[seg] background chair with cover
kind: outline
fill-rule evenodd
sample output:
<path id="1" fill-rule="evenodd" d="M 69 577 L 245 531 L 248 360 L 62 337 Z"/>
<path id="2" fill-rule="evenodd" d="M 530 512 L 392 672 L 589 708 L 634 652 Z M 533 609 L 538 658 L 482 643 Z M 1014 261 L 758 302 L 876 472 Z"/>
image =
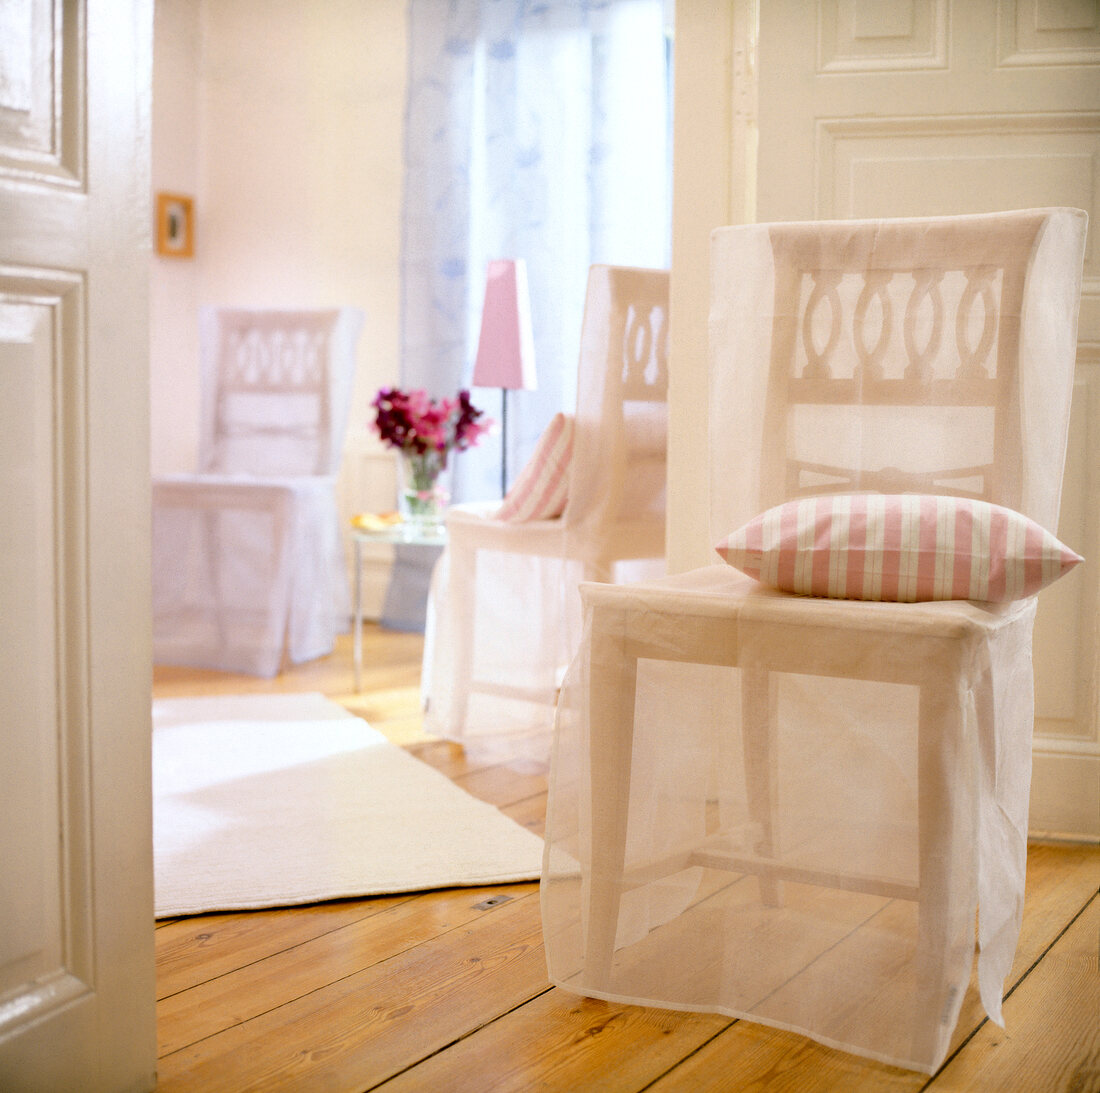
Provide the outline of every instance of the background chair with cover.
<path id="1" fill-rule="evenodd" d="M 668 272 L 596 265 L 590 270 L 583 320 L 571 458 L 539 464 L 548 468 L 538 485 L 531 484 L 530 467 L 518 477 L 508 499 L 524 488 L 534 497 L 558 495 L 560 516 L 502 520 L 500 501 L 453 506 L 447 514 L 447 546 L 433 576 L 424 659 L 425 730 L 467 743 L 506 741 L 545 759 L 558 687 L 580 637 L 579 582 L 664 573 Z M 565 483 L 554 483 L 555 467 L 567 476 Z M 539 515 L 537 503 L 520 515 Z"/>
<path id="2" fill-rule="evenodd" d="M 865 1056 L 931 1073 L 945 1058 L 971 973 L 978 912 L 978 980 L 986 1013 L 1000 1021 L 1003 984 L 1013 959 L 1022 911 L 1033 712 L 1031 650 L 1035 595 L 1005 602 L 877 602 L 793 596 L 720 564 L 636 586 L 583 585 L 586 634 L 563 686 L 557 719 L 542 890 L 544 931 L 553 981 L 576 992 L 647 1005 L 720 1012 L 791 1030 Z M 929 494 L 1004 505 L 1053 532 L 1057 524 L 1074 360 L 1085 219 L 1077 210 L 1040 210 L 973 217 L 764 225 L 720 229 L 713 238 L 711 317 L 711 528 L 714 542 L 781 503 L 822 495 L 843 508 L 847 496 Z M 845 565 L 844 543 L 801 541 L 805 557 Z"/>
<path id="3" fill-rule="evenodd" d="M 201 313 L 201 429 L 198 473 L 163 476 L 153 482 L 154 662 L 272 676 L 285 658 L 299 663 L 331 652 L 337 631 L 347 627 L 350 599 L 335 494 L 335 478 L 341 458 L 363 313 L 354 309 L 280 311 L 204 308 Z"/>

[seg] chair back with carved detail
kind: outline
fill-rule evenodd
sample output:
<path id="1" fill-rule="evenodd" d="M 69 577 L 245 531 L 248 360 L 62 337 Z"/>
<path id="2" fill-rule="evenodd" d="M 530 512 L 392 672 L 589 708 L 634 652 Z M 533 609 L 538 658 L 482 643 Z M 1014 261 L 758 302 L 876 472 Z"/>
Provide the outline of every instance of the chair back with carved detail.
<path id="1" fill-rule="evenodd" d="M 834 492 L 914 492 L 963 495 L 1018 508 L 1021 503 L 1021 429 L 1018 375 L 1019 328 L 1024 282 L 1040 219 L 1019 218 L 1008 231 L 989 232 L 981 221 L 941 221 L 922 233 L 881 224 L 826 223 L 770 226 L 776 298 L 764 441 L 761 508 L 802 496 Z"/>
<path id="2" fill-rule="evenodd" d="M 669 278 L 668 271 L 594 265 L 590 273 L 578 375 L 577 426 L 567 505 L 562 523 L 589 541 L 588 552 L 609 557 L 648 557 L 664 555 L 668 372 L 667 367 Z"/>
<path id="3" fill-rule="evenodd" d="M 204 473 L 236 473 L 263 476 L 334 474 L 338 468 L 347 417 L 353 353 L 335 351 L 341 310 L 280 311 L 210 308 L 202 312 L 203 402 L 200 471 Z"/>

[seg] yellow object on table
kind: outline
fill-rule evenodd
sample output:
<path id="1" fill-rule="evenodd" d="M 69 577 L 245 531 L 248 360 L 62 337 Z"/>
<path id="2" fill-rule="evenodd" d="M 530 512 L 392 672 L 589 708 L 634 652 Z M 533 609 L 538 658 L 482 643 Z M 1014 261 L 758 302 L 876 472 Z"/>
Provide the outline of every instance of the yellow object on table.
<path id="1" fill-rule="evenodd" d="M 402 516 L 397 512 L 388 512 L 380 514 L 368 513 L 360 513 L 351 517 L 351 524 L 357 529 L 369 531 L 377 531 L 396 526 L 402 522 Z"/>

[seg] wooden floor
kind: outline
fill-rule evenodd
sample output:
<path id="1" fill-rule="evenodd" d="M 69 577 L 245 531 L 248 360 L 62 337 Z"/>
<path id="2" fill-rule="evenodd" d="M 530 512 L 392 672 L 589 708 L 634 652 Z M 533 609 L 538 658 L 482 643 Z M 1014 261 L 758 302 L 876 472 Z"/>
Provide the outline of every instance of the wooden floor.
<path id="1" fill-rule="evenodd" d="M 865 1091 L 1100 1092 L 1100 974 L 1098 968 L 1100 849 L 1038 843 L 1030 847 L 1023 928 L 1015 963 L 1006 988 L 1006 1032 L 985 1019 L 973 985 L 968 993 L 949 1060 L 933 1079 L 821 1047 L 799 1036 L 715 1015 L 649 1010 L 578 998 L 548 985 L 542 947 L 537 884 L 440 891 L 247 913 L 214 914 L 157 923 L 159 1090 L 198 1093 L 266 1091 L 567 1091 Z M 420 638 L 366 627 L 364 694 L 353 694 L 350 638 L 331 656 L 268 681 L 188 670 L 157 669 L 155 697 L 234 692 L 318 691 L 344 705 L 468 790 L 540 833 L 545 809 L 546 775 L 539 770 L 480 765 L 467 760 L 460 748 L 423 736 L 418 711 Z"/>

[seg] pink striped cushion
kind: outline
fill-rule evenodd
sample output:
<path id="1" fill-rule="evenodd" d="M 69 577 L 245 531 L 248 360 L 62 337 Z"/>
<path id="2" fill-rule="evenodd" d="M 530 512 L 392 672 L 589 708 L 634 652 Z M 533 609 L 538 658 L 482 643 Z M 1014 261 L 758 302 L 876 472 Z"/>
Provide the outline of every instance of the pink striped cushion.
<path id="1" fill-rule="evenodd" d="M 980 501 L 946 496 L 857 494 L 823 496 L 788 502 L 768 510 L 720 542 L 715 549 L 731 565 L 766 584 L 785 591 L 822 597 L 901 602 L 956 599 L 1001 602 L 1031 596 L 1084 560 L 1039 525 L 1014 510 Z"/>
<path id="2" fill-rule="evenodd" d="M 510 489 L 496 515 L 498 519 L 511 522 L 520 522 L 558 517 L 563 512 L 567 499 L 569 470 L 573 447 L 574 419 L 562 412 L 553 417 L 540 438 L 529 460 Z"/>

